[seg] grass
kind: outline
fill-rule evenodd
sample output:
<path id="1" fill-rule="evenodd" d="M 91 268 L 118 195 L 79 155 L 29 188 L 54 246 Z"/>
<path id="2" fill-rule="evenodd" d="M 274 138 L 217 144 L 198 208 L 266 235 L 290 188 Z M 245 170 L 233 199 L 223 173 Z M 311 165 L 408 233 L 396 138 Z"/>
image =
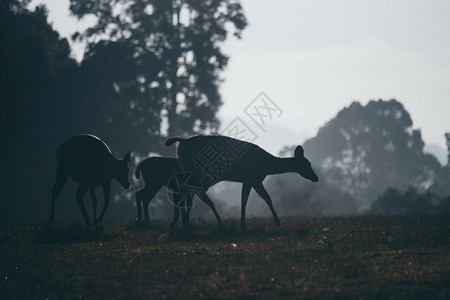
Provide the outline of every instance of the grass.
<path id="1" fill-rule="evenodd" d="M 52 227 L 37 223 L 0 225 L 0 299 L 29 298 L 62 298 L 66 299 L 81 298 L 274 298 L 368 299 L 372 298 L 415 299 L 450 299 L 450 215 L 426 215 L 419 216 L 286 217 L 281 219 L 281 227 L 277 227 L 271 218 L 247 218 L 247 232 L 240 233 L 238 219 L 225 219 L 223 229 L 217 228 L 215 221 L 192 219 L 191 230 L 169 230 L 170 220 L 152 221 L 149 226 L 137 225 L 131 221 L 107 222 L 97 228 L 86 228 L 82 225 L 59 223 Z"/>

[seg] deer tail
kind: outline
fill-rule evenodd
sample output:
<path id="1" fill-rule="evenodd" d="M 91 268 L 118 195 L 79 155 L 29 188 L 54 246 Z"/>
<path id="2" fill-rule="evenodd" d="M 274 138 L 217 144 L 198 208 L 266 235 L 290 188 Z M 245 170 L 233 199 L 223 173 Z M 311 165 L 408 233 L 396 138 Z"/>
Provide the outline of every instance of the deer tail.
<path id="1" fill-rule="evenodd" d="M 178 137 L 172 137 L 174 138 L 169 138 L 164 141 L 164 145 L 166 146 L 170 146 L 176 142 L 180 142 L 186 139 Z"/>

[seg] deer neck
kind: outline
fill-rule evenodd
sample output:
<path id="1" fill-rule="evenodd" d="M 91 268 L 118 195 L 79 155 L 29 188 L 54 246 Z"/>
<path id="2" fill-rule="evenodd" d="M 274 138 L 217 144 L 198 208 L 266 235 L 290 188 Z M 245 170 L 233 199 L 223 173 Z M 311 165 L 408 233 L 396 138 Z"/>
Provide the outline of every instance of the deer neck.
<path id="1" fill-rule="evenodd" d="M 279 174 L 287 173 L 291 172 L 295 172 L 295 158 L 284 158 L 274 157 L 268 161 L 267 167 L 268 175 Z"/>

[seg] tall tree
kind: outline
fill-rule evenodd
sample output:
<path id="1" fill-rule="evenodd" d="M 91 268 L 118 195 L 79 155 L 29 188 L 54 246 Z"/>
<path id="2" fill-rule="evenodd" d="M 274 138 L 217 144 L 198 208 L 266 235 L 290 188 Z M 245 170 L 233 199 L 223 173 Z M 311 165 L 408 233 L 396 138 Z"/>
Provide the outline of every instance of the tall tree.
<path id="1" fill-rule="evenodd" d="M 405 190 L 412 186 L 420 192 L 428 190 L 444 195 L 449 191 L 448 186 L 445 182 L 445 172 L 435 157 L 423 151 L 424 145 L 420 130 L 412 128 L 413 123 L 409 113 L 400 102 L 394 100 L 386 101 L 370 101 L 365 107 L 358 102 L 353 102 L 350 106 L 343 109 L 331 120 L 319 129 L 317 136 L 307 140 L 304 144 L 305 153 L 308 153 L 310 160 L 314 167 L 318 167 L 322 175 L 320 184 L 325 185 L 327 189 L 336 190 L 349 195 L 356 201 L 358 210 L 367 209 L 376 198 L 390 186 Z"/>
<path id="2" fill-rule="evenodd" d="M 39 6 L 33 11 L 29 11 L 26 7 L 29 1 L 3 0 L 0 3 L 0 73 L 2 153 L 4 160 L 1 174 L 2 196 L 0 212 L 4 221 L 15 217 L 34 218 L 48 214 L 49 201 L 48 197 L 54 175 L 55 151 L 58 144 L 62 139 L 76 130 L 75 117 L 72 113 L 74 105 L 71 85 L 77 66 L 75 61 L 70 58 L 70 48 L 68 42 L 60 37 L 47 22 L 47 11 L 43 6 Z"/>
<path id="3" fill-rule="evenodd" d="M 122 128 L 127 128 L 127 136 L 143 142 L 139 147 L 152 150 L 152 138 L 162 135 L 184 135 L 206 130 L 215 131 L 219 125 L 215 115 L 222 103 L 219 91 L 220 75 L 228 63 L 228 57 L 222 53 L 220 46 L 232 32 L 238 39 L 247 23 L 240 4 L 237 0 L 132 0 L 71 0 L 70 9 L 75 16 L 81 18 L 87 15 L 95 15 L 99 21 L 85 31 L 74 36 L 78 40 L 86 41 L 88 46 L 82 66 L 84 76 L 87 86 L 86 103 L 97 105 L 94 113 L 101 112 L 103 117 L 116 132 Z"/>

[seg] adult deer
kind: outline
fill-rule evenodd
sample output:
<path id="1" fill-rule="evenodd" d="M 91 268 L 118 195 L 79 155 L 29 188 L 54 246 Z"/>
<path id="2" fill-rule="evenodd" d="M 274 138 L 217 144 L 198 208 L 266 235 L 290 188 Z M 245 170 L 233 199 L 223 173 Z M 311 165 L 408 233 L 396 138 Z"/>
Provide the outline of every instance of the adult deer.
<path id="1" fill-rule="evenodd" d="M 199 183 L 197 179 L 191 175 L 182 172 L 177 158 L 171 157 L 150 157 L 141 161 L 136 168 L 135 176 L 138 180 L 142 176 L 144 183 L 144 187 L 140 190 L 136 192 L 137 219 L 138 223 L 142 217 L 142 212 L 141 207 L 143 206 L 145 221 L 149 223 L 148 206 L 151 201 L 161 189 L 164 185 L 173 191 L 174 217 L 171 223 L 171 228 L 175 226 L 179 219 L 180 209 L 182 214 L 183 224 L 186 228 L 189 224 L 189 216 L 193 201 L 193 197 L 197 194 L 201 200 L 211 208 L 219 224 L 223 224 L 218 214 L 212 201 L 203 190 L 198 189 Z"/>
<path id="2" fill-rule="evenodd" d="M 241 210 L 241 229 L 245 230 L 245 210 L 249 195 L 252 188 L 262 197 L 269 207 L 271 211 L 276 224 L 280 224 L 278 217 L 274 208 L 270 197 L 262 183 L 266 176 L 274 174 L 280 174 L 290 172 L 297 173 L 303 177 L 313 182 L 317 182 L 319 178 L 313 170 L 310 163 L 304 156 L 304 149 L 300 146 L 296 147 L 293 157 L 287 158 L 281 158 L 273 156 L 258 146 L 254 144 L 223 136 L 198 135 L 187 138 L 174 137 L 166 140 L 164 144 L 169 146 L 176 142 L 179 142 L 177 149 L 178 158 L 183 171 L 191 173 L 199 178 L 202 187 L 206 192 L 209 187 L 220 181 L 231 181 L 243 183 L 242 189 Z"/>
<path id="3" fill-rule="evenodd" d="M 130 152 L 127 153 L 123 159 L 116 159 L 112 154 L 108 146 L 101 140 L 95 136 L 86 134 L 71 137 L 60 145 L 56 151 L 57 163 L 57 169 L 55 182 L 52 193 L 51 213 L 49 223 L 54 223 L 54 215 L 55 203 L 58 195 L 70 177 L 79 184 L 76 194 L 76 199 L 86 223 L 90 225 L 90 221 L 83 203 L 84 196 L 89 188 L 92 201 L 94 215 L 93 220 L 94 224 L 101 223 L 109 203 L 111 180 L 116 179 L 124 189 L 129 189 L 130 185 L 128 178 L 129 169 L 127 165 L 130 161 Z M 103 186 L 104 204 L 100 215 L 97 219 L 96 213 L 97 201 L 95 190 L 97 186 Z"/>

